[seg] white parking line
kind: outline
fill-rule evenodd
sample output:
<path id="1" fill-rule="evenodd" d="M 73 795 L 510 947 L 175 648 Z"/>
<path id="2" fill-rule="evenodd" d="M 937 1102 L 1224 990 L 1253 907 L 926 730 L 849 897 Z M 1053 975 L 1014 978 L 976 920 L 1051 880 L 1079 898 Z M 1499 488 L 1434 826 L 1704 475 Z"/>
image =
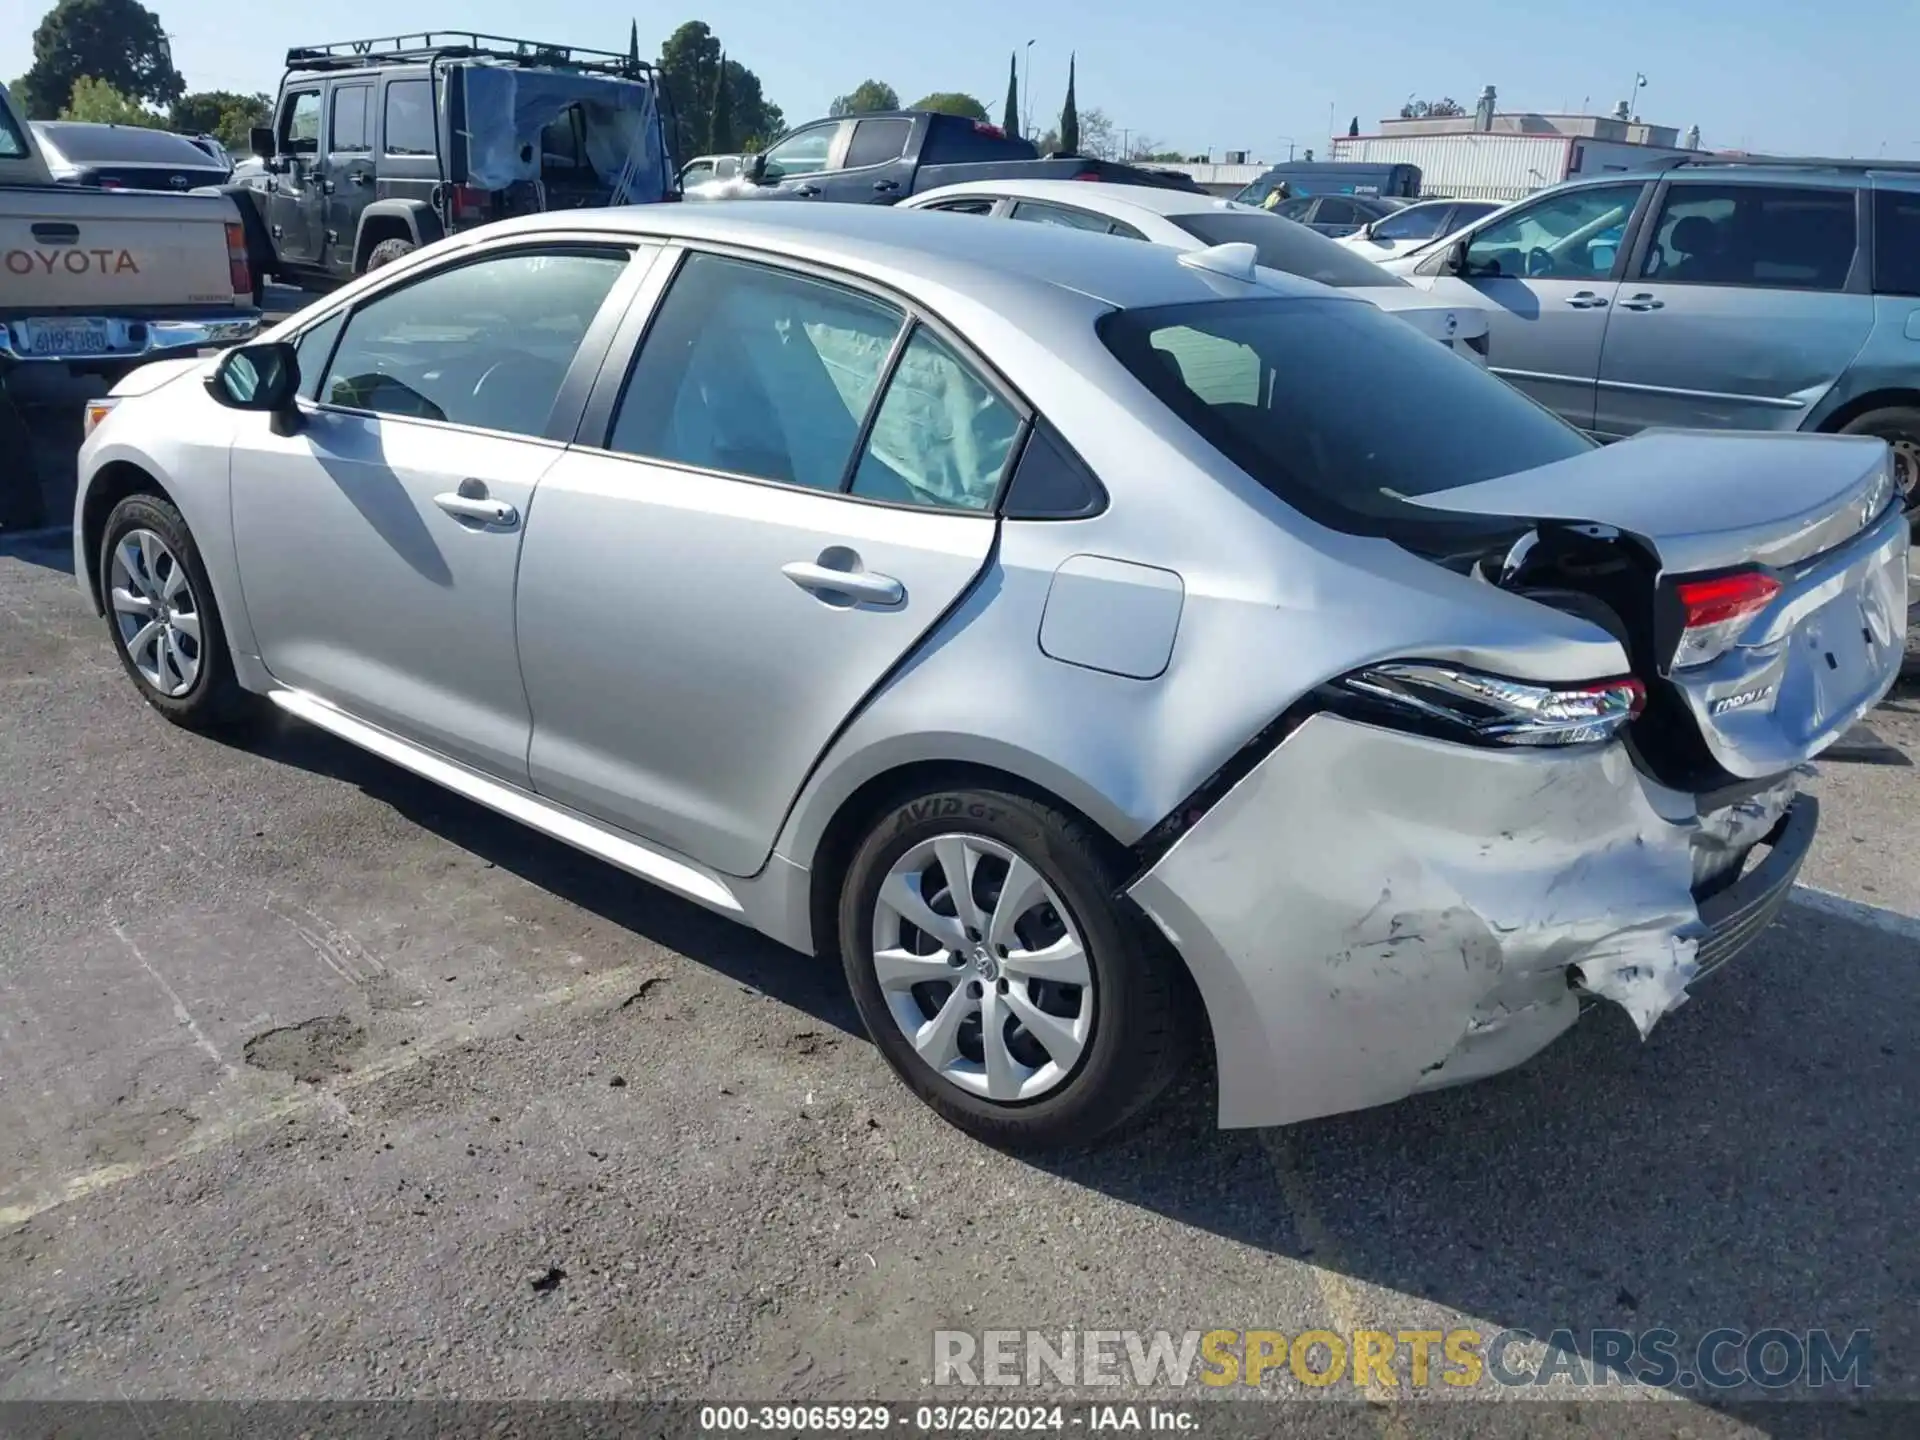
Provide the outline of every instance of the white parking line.
<path id="1" fill-rule="evenodd" d="M 1790 896 L 1790 902 L 1807 909 L 1856 922 L 1905 939 L 1920 941 L 1920 918 L 1892 909 L 1862 902 L 1834 892 L 1803 884 L 1796 884 Z"/>

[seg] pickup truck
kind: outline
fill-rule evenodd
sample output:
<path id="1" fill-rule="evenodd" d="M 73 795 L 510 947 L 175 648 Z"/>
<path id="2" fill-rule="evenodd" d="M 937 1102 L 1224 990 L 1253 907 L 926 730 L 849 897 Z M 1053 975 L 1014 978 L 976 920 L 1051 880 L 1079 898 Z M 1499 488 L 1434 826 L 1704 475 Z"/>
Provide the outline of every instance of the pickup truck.
<path id="1" fill-rule="evenodd" d="M 15 529 L 37 524 L 44 511 L 41 478 L 32 473 L 30 437 L 19 410 L 40 380 L 78 374 L 114 379 L 145 360 L 233 343 L 254 336 L 262 323 L 238 211 L 228 197 L 56 185 L 34 134 L 4 88 L 0 86 L 0 527 Z"/>
<path id="2" fill-rule="evenodd" d="M 1068 179 L 1144 185 L 1192 192 L 1202 190 L 1189 176 L 1079 156 L 1040 156 L 1036 145 L 987 123 L 933 111 L 870 112 L 810 122 L 788 133 L 764 152 L 744 157 L 733 180 L 714 179 L 684 187 L 682 199 L 693 203 L 719 199 L 820 200 L 888 205 L 920 192 L 967 181 L 1018 179 Z"/>

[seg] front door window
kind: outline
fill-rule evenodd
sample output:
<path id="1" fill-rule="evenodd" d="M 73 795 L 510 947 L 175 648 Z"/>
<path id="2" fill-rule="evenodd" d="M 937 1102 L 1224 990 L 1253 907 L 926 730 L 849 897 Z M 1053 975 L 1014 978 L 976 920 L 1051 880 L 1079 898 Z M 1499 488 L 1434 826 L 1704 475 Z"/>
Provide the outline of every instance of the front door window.
<path id="1" fill-rule="evenodd" d="M 1610 276 L 1621 237 L 1644 188 L 1638 183 L 1585 187 L 1554 195 L 1486 226 L 1472 237 L 1467 254 L 1466 277 L 1472 279 L 1513 278 L 1594 281 Z"/>

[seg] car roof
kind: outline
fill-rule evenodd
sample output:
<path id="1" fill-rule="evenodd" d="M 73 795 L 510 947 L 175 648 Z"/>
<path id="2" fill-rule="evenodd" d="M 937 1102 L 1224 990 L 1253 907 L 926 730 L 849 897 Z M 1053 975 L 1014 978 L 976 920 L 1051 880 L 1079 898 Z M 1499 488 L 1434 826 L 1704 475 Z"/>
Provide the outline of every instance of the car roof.
<path id="1" fill-rule="evenodd" d="M 49 142 L 67 161 L 86 162 L 106 160 L 127 163 L 149 162 L 176 166 L 208 163 L 210 158 L 185 135 L 141 126 L 71 121 L 34 122 L 32 127 L 44 143 Z"/>
<path id="2" fill-rule="evenodd" d="M 1114 182 L 1031 179 L 966 181 L 916 195 L 910 205 L 917 209 L 938 198 L 974 194 L 1059 202 L 1118 216 L 1127 211 L 1172 216 L 1228 209 L 1248 211 L 1258 209 L 1209 194 Z"/>
<path id="3" fill-rule="evenodd" d="M 713 200 L 595 210 L 550 212 L 499 222 L 480 233 L 493 237 L 517 231 L 596 231 L 762 248 L 815 264 L 849 270 L 914 293 L 938 289 L 1005 304 L 1075 295 L 1119 309 L 1261 295 L 1321 298 L 1324 287 L 1282 276 L 1266 277 L 1257 285 L 1206 274 L 1182 263 L 1174 250 L 1058 226 L 981 224 L 977 218 L 898 207 L 743 200 Z M 1071 184 L 1076 192 L 1120 187 Z"/>

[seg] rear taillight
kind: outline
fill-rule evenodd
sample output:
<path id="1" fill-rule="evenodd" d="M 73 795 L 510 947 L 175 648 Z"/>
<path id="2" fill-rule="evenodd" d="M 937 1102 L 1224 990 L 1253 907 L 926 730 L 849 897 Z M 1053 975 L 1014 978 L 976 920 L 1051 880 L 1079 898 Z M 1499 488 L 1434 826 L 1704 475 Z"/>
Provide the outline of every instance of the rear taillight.
<path id="1" fill-rule="evenodd" d="M 232 293 L 236 296 L 251 296 L 253 284 L 243 225 L 230 222 L 225 227 L 229 260 Z"/>
<path id="2" fill-rule="evenodd" d="M 1671 665 L 1677 669 L 1707 663 L 1729 650 L 1755 616 L 1768 607 L 1783 588 L 1780 581 L 1760 571 L 1741 571 L 1713 578 L 1680 582 L 1675 589 L 1685 612 L 1683 630 Z"/>
<path id="3" fill-rule="evenodd" d="M 1550 684 L 1516 680 L 1452 665 L 1413 661 L 1376 664 L 1342 677 L 1329 688 L 1337 708 L 1358 708 L 1354 717 L 1435 734 L 1441 738 L 1486 745 L 1533 747 L 1559 747 L 1608 741 L 1641 712 L 1647 695 L 1641 681 L 1630 676 L 1589 682 Z"/>
<path id="4" fill-rule="evenodd" d="M 491 195 L 489 191 L 472 185 L 460 185 L 450 188 L 448 202 L 451 221 L 456 224 L 477 222 L 487 220 L 491 206 Z"/>
<path id="5" fill-rule="evenodd" d="M 973 121 L 973 132 L 996 138 L 1005 139 L 1005 132 L 1001 127 L 985 121 Z"/>
<path id="6" fill-rule="evenodd" d="M 1085 170 L 1074 174 L 1071 179 L 1077 181 L 1097 182 L 1102 178 L 1096 170 Z"/>

